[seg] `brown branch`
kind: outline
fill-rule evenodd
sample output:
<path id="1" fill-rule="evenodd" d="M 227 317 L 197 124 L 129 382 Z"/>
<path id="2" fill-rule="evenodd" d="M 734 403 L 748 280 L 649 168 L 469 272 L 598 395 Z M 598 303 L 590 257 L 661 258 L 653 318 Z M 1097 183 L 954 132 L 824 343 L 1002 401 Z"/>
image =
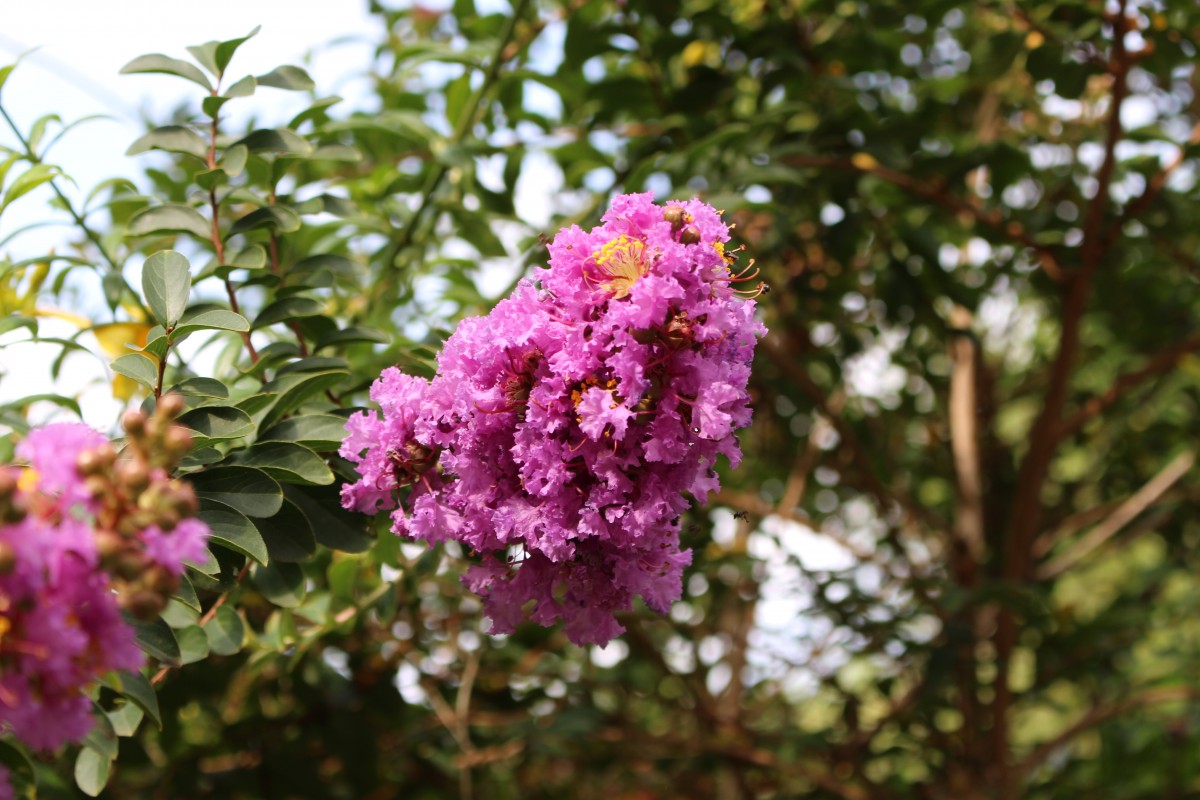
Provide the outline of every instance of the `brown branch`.
<path id="1" fill-rule="evenodd" d="M 1101 706 L 1093 709 L 1052 739 L 1037 746 L 1033 751 L 1014 767 L 1014 772 L 1018 779 L 1024 778 L 1061 748 L 1069 744 L 1074 738 L 1099 724 L 1141 707 L 1178 700 L 1192 700 L 1200 698 L 1200 690 L 1189 686 L 1172 686 L 1148 690 L 1141 694 L 1106 706 Z"/>
<path id="2" fill-rule="evenodd" d="M 1145 485 L 1127 499 L 1106 519 L 1094 528 L 1066 552 L 1043 564 L 1037 571 L 1037 579 L 1048 580 L 1069 569 L 1089 555 L 1122 530 L 1139 515 L 1159 499 L 1192 468 L 1195 462 L 1195 452 L 1185 451 L 1177 456 Z"/>
<path id="3" fill-rule="evenodd" d="M 252 562 L 248 558 L 235 578 L 234 586 L 228 591 L 220 595 L 204 615 L 199 618 L 196 624 L 202 627 L 214 618 L 219 609 L 227 602 L 235 589 L 241 585 L 249 571 Z M 152 685 L 159 685 L 171 670 L 176 668 L 176 665 L 165 665 L 149 680 Z"/>
<path id="4" fill-rule="evenodd" d="M 210 240 L 213 245 L 217 264 L 221 265 L 225 263 L 225 250 L 219 227 L 220 206 L 215 183 L 208 193 L 211 221 Z M 219 114 L 214 113 L 211 119 L 206 164 L 209 171 L 217 168 L 216 150 L 219 127 Z M 224 283 L 231 309 L 235 313 L 240 313 L 239 305 L 232 282 L 226 277 Z M 251 340 L 250 331 L 242 331 L 241 337 L 253 364 L 260 360 Z M 219 85 L 211 90 L 212 95 L 217 97 L 219 90 Z"/>
<path id="5" fill-rule="evenodd" d="M 1187 354 L 1200 349 L 1200 334 L 1183 340 L 1153 357 L 1141 368 L 1119 376 L 1105 392 L 1090 399 L 1073 415 L 1065 420 L 1056 431 L 1055 438 L 1060 441 L 1074 435 L 1091 419 L 1101 414 L 1146 380 L 1170 370 Z"/>
<path id="6" fill-rule="evenodd" d="M 1093 277 L 1106 252 L 1101 246 L 1102 225 L 1110 201 L 1109 190 L 1116 162 L 1116 146 L 1122 135 L 1120 113 L 1128 90 L 1127 77 L 1133 62 L 1125 51 L 1124 38 L 1129 22 L 1126 16 L 1126 0 L 1121 0 L 1117 12 L 1112 19 L 1113 54 L 1109 64 L 1113 82 L 1103 161 L 1097 173 L 1097 191 L 1089 205 L 1083 226 L 1080 268 L 1069 276 L 1063 304 L 1059 348 L 1052 366 L 1042 409 L 1031 431 L 1029 448 L 1019 467 L 1002 574 L 1008 582 L 1017 583 L 1030 579 L 1033 566 L 1033 541 L 1039 527 L 1043 510 L 1041 495 L 1058 442 L 1055 436 L 1067 398 L 1070 381 L 1080 341 L 1080 327 L 1089 298 Z M 1017 639 L 1017 622 L 1012 608 L 1002 606 L 997 621 L 995 639 L 997 654 L 994 698 L 992 705 L 992 764 L 1006 765 L 1009 757 L 1009 710 L 1013 699 L 1008 679 L 1008 663 Z M 1002 768 L 1001 798 L 1016 797 L 1017 788 L 1009 771 Z"/>
<path id="7" fill-rule="evenodd" d="M 1053 249 L 1036 241 L 1020 222 L 1006 219 L 998 209 L 985 210 L 952 194 L 941 183 L 923 183 L 904 173 L 879 164 L 875 158 L 864 153 L 860 153 L 850 158 L 801 155 L 788 156 L 783 160 L 790 165 L 849 170 L 877 177 L 938 205 L 956 214 L 966 214 L 975 221 L 993 229 L 1008 239 L 1035 252 L 1046 274 L 1056 281 L 1062 281 L 1064 274 Z"/>
<path id="8" fill-rule="evenodd" d="M 971 324 L 971 315 L 964 307 L 955 306 L 950 322 L 962 332 L 954 335 L 949 344 L 953 369 L 950 380 L 949 412 L 952 449 L 959 492 L 954 525 L 956 534 L 964 547 L 968 563 L 964 564 L 962 571 L 965 585 L 973 585 L 976 568 L 983 558 L 985 540 L 981 467 L 978 440 L 978 421 L 976 391 L 976 370 L 977 350 L 974 340 L 965 332 Z"/>
<path id="9" fill-rule="evenodd" d="M 1149 179 L 1146 187 L 1141 195 L 1127 204 L 1118 222 L 1107 229 L 1100 247 L 1107 249 L 1121 234 L 1126 224 L 1139 218 L 1162 192 L 1170 175 L 1183 164 L 1186 146 L 1200 143 L 1200 122 L 1193 127 L 1189 140 L 1180 145 L 1178 154 Z"/>

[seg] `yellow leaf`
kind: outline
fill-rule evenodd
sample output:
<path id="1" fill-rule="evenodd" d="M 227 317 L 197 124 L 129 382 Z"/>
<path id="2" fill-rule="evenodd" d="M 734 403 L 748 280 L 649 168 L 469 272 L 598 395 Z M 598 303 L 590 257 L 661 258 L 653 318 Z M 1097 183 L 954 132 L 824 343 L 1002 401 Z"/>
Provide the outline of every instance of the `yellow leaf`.
<path id="1" fill-rule="evenodd" d="M 114 398 L 123 402 L 128 402 L 140 388 L 145 388 L 132 379 L 123 375 L 118 374 L 114 376 L 112 388 Z"/>
<path id="2" fill-rule="evenodd" d="M 145 346 L 151 325 L 141 322 L 114 322 L 92 327 L 92 332 L 103 351 L 113 359 L 130 352 L 128 345 L 133 345 L 140 348 Z"/>
<path id="3" fill-rule="evenodd" d="M 854 154 L 851 158 L 851 162 L 857 169 L 868 172 L 876 169 L 879 165 L 878 161 L 870 154 L 863 152 Z"/>
<path id="4" fill-rule="evenodd" d="M 685 67 L 690 68 L 706 63 L 709 59 L 710 55 L 710 50 L 715 50 L 716 46 L 708 42 L 701 40 L 694 40 L 685 47 L 682 53 L 682 60 Z"/>

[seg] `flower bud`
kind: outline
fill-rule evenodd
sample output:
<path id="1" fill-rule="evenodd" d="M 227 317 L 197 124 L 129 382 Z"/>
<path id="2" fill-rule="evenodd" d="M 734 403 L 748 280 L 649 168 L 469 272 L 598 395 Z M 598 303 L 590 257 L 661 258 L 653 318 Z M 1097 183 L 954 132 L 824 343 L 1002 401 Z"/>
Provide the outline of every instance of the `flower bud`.
<path id="1" fill-rule="evenodd" d="M 14 548 L 6 542 L 0 542 L 0 576 L 8 575 L 12 572 L 16 565 L 16 554 Z"/>
<path id="2" fill-rule="evenodd" d="M 166 597 L 178 588 L 179 582 L 177 578 L 163 566 L 155 564 L 143 576 L 143 585 L 149 590 Z"/>
<path id="3" fill-rule="evenodd" d="M 184 398 L 179 393 L 170 393 L 159 398 L 157 408 L 156 415 L 168 420 L 172 420 L 179 416 L 184 410 L 186 404 Z"/>
<path id="4" fill-rule="evenodd" d="M 114 571 L 120 578 L 131 582 L 141 575 L 145 567 L 145 563 L 141 553 L 131 549 L 126 549 L 117 555 Z"/>
<path id="5" fill-rule="evenodd" d="M 140 492 L 148 486 L 150 481 L 150 476 L 145 464 L 138 460 L 129 459 L 120 461 L 115 468 L 116 475 L 119 482 L 134 492 Z"/>
<path id="6" fill-rule="evenodd" d="M 172 509 L 181 517 L 193 517 L 199 512 L 199 503 L 193 486 L 185 481 L 174 479 L 168 484 L 171 491 Z"/>
<path id="7" fill-rule="evenodd" d="M 694 225 L 689 225 L 680 230 L 679 240 L 682 244 L 689 245 L 696 244 L 701 241 L 701 234 L 698 228 Z"/>
<path id="8" fill-rule="evenodd" d="M 94 536 L 97 550 L 102 562 L 106 564 L 114 562 L 117 558 L 126 548 L 126 539 L 115 531 L 103 529 L 96 531 Z"/>
<path id="9" fill-rule="evenodd" d="M 112 486 L 111 482 L 106 478 L 98 474 L 94 474 L 86 478 L 84 485 L 85 490 L 94 498 L 98 498 L 108 494 Z"/>
<path id="10" fill-rule="evenodd" d="M 112 467 L 116 460 L 116 451 L 106 442 L 96 447 L 81 452 L 77 459 L 76 465 L 81 475 L 88 476 L 101 475 Z"/>
<path id="11" fill-rule="evenodd" d="M 176 461 L 186 455 L 193 445 L 193 438 L 189 432 L 181 426 L 173 425 L 166 431 L 163 442 L 164 448 L 172 461 Z"/>
<path id="12" fill-rule="evenodd" d="M 164 597 L 157 592 L 146 590 L 138 590 L 128 597 L 124 604 L 126 608 L 135 618 L 145 621 L 152 620 L 160 614 L 166 604 Z"/>
<path id="13" fill-rule="evenodd" d="M 122 416 L 122 426 L 131 437 L 139 437 L 145 433 L 146 427 L 146 415 L 142 412 L 138 410 L 129 410 Z"/>
<path id="14" fill-rule="evenodd" d="M 668 206 L 663 213 L 663 218 L 671 224 L 675 230 L 682 226 L 685 213 L 682 207 L 676 206 Z"/>

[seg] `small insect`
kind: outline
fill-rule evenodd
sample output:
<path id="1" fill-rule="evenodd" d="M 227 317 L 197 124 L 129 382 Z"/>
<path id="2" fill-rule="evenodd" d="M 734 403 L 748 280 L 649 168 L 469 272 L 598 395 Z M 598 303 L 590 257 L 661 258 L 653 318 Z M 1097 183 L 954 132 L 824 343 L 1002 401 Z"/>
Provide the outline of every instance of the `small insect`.
<path id="1" fill-rule="evenodd" d="M 739 510 L 734 512 L 733 517 L 738 520 L 747 521 L 749 520 L 749 513 L 743 510 Z"/>
<path id="2" fill-rule="evenodd" d="M 549 246 L 552 240 L 545 232 L 540 232 L 537 234 L 537 238 L 541 246 L 545 247 Z"/>

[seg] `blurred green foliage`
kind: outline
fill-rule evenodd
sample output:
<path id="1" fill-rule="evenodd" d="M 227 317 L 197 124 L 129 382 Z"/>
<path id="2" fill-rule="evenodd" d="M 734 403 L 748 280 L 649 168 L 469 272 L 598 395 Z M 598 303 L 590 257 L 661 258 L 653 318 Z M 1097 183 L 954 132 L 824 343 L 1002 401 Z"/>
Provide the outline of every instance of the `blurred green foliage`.
<path id="1" fill-rule="evenodd" d="M 166 616 L 184 666 L 155 675 L 163 724 L 126 725 L 128 686 L 97 694 L 123 739 L 103 796 L 261 798 L 961 798 L 1192 797 L 1200 794 L 1200 588 L 1194 459 L 1200 391 L 1197 57 L 1200 10 L 1193 2 L 702 0 L 514 0 L 512 8 L 460 0 L 447 9 L 372 7 L 380 25 L 369 107 L 344 112 L 295 66 L 238 81 L 223 75 L 241 40 L 192 48 L 197 66 L 158 55 L 129 65 L 198 83 L 196 101 L 130 148 L 171 153 L 145 169 L 145 187 L 114 181 L 94 195 L 106 224 L 80 231 L 77 253 L 0 267 L 4 328 L 37 331 L 36 296 L 59 291 L 74 267 L 100 269 L 114 321 L 143 352 L 119 372 L 153 392 L 176 384 L 188 395 L 200 444 L 188 464 L 222 533 L 211 562 Z M 685 542 L 697 552 L 684 597 L 667 619 L 635 610 L 626 635 L 603 652 L 572 647 L 558 631 L 527 627 L 509 638 L 484 634 L 479 604 L 458 585 L 463 554 L 412 546 L 337 510 L 330 480 L 349 474 L 335 453 L 341 420 L 385 365 L 422 373 L 456 318 L 486 311 L 504 284 L 545 259 L 544 237 L 565 224 L 594 225 L 612 193 L 646 190 L 662 198 L 699 195 L 724 210 L 774 291 L 759 302 L 770 330 L 755 371 L 756 423 L 742 438 L 747 457 L 712 505 L 685 520 Z M 274 88 L 308 93 L 310 109 L 275 127 L 226 131 L 222 106 Z M 170 246 L 187 256 L 200 302 L 178 281 L 136 292 L 141 261 Z M 0 166 L 24 165 L 3 198 L 54 178 L 32 130 Z M 70 759 L 36 764 L 41 797 L 71 797 Z M 22 430 L 27 403 L 0 409 L 0 423 Z M 79 752 L 85 779 L 106 760 L 92 744 Z M 196 352 L 217 351 L 212 374 L 195 374 Z M 189 335 L 211 336 L 178 356 Z"/>

